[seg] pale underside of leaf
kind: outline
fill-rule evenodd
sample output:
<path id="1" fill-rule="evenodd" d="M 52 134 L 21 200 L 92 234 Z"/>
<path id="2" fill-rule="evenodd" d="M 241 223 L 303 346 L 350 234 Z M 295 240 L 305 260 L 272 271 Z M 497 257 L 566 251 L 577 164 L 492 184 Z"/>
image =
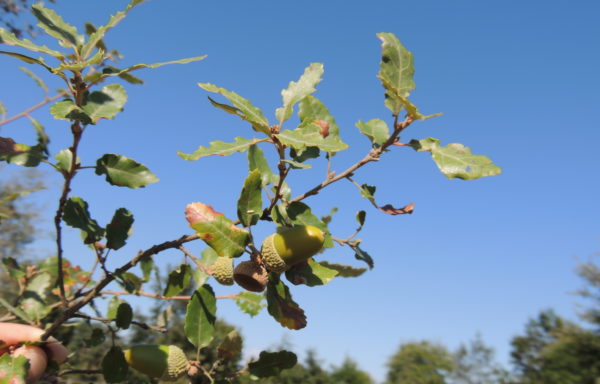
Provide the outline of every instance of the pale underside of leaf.
<path id="1" fill-rule="evenodd" d="M 189 154 L 178 152 L 178 154 L 183 160 L 194 161 L 204 157 L 213 155 L 226 156 L 238 152 L 243 152 L 249 149 L 253 145 L 268 140 L 266 139 L 248 139 L 241 137 L 236 137 L 233 143 L 228 143 L 221 141 L 214 141 L 210 142 L 208 147 L 200 146 L 194 152 Z"/>
<path id="2" fill-rule="evenodd" d="M 285 120 L 289 119 L 293 112 L 293 108 L 295 104 L 303 99 L 307 96 L 316 91 L 316 85 L 321 81 L 324 70 L 322 63 L 311 63 L 305 70 L 303 74 L 297 82 L 291 81 L 287 89 L 282 90 L 283 107 L 276 109 L 276 119 L 282 124 Z"/>

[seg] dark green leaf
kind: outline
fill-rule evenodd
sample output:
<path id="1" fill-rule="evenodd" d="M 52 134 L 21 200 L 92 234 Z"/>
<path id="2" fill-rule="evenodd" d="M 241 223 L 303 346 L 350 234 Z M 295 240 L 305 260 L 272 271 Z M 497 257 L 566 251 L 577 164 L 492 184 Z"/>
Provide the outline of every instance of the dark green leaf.
<path id="1" fill-rule="evenodd" d="M 192 270 L 188 264 L 182 264 L 176 269 L 170 272 L 167 283 L 167 285 L 164 291 L 164 296 L 169 297 L 175 296 L 184 290 L 189 285 L 192 275 Z"/>
<path id="2" fill-rule="evenodd" d="M 315 147 L 307 147 L 302 150 L 298 151 L 293 148 L 291 148 L 290 152 L 290 156 L 297 162 L 302 163 L 307 160 L 310 159 L 314 158 L 318 158 L 320 154 L 320 152 L 319 148 Z"/>
<path id="3" fill-rule="evenodd" d="M 100 91 L 93 92 L 87 96 L 82 107 L 83 111 L 90 117 L 92 125 L 96 123 L 102 118 L 113 119 L 118 112 L 122 111 L 123 107 L 127 100 L 127 95 L 122 85 L 118 84 L 105 85 Z"/>
<path id="4" fill-rule="evenodd" d="M 70 149 L 64 149 L 55 155 L 56 165 L 59 169 L 65 172 L 71 172 L 72 166 L 72 153 Z M 78 166 L 80 162 L 79 156 L 76 163 Z"/>
<path id="5" fill-rule="evenodd" d="M 197 266 L 197 267 L 194 273 L 194 279 L 198 287 L 204 285 L 210 276 L 210 275 L 206 273 L 207 268 L 211 266 L 217 259 L 218 255 L 214 249 L 209 247 L 203 250 L 199 261 L 195 261 Z"/>
<path id="6" fill-rule="evenodd" d="M 50 55 L 60 60 L 64 59 L 64 54 L 58 51 L 49 48 L 45 46 L 40 46 L 35 44 L 29 40 L 25 39 L 20 40 L 13 34 L 7 31 L 4 28 L 0 28 L 0 44 L 5 44 L 20 47 L 30 51 L 38 52 Z"/>
<path id="7" fill-rule="evenodd" d="M 361 190 L 360 192 L 362 197 L 366 198 L 372 202 L 374 203 L 375 202 L 374 197 L 374 195 L 376 191 L 376 186 L 366 185 L 368 184 L 362 184 L 361 186 Z"/>
<path id="8" fill-rule="evenodd" d="M 1 259 L 5 271 L 7 271 L 9 275 L 12 279 L 17 280 L 25 276 L 26 275 L 26 271 L 24 266 L 20 266 L 16 260 L 12 257 L 5 257 Z"/>
<path id="9" fill-rule="evenodd" d="M 240 354 L 242 350 L 242 339 L 237 331 L 233 330 L 227 334 L 221 344 L 217 347 L 217 351 L 219 359 L 223 359 L 228 360 L 232 359 Z"/>
<path id="10" fill-rule="evenodd" d="M 248 149 L 248 157 L 249 171 L 254 171 L 252 170 L 258 169 L 260 172 L 263 186 L 266 186 L 270 184 L 276 185 L 278 183 L 279 177 L 273 172 L 269 166 L 267 161 L 261 148 L 256 145 L 251 145 Z"/>
<path id="11" fill-rule="evenodd" d="M 101 329 L 97 328 L 94 328 L 91 334 L 89 339 L 85 340 L 85 343 L 87 347 L 92 348 L 100 345 L 103 344 L 106 338 L 104 333 Z"/>
<path id="12" fill-rule="evenodd" d="M 256 169 L 252 171 L 246 179 L 237 204 L 237 212 L 240 222 L 246 227 L 248 227 L 256 224 L 262 213 L 262 183 L 260 171 Z"/>
<path id="13" fill-rule="evenodd" d="M 294 330 L 298 330 L 306 327 L 307 323 L 306 317 L 303 310 L 293 300 L 288 287 L 282 282 L 277 274 L 271 273 L 269 277 L 266 294 L 267 302 L 267 308 L 270 315 L 284 327 Z"/>
<path id="14" fill-rule="evenodd" d="M 70 226 L 82 230 L 85 234 L 85 243 L 88 244 L 93 243 L 101 239 L 104 234 L 104 229 L 99 226 L 96 221 L 91 218 L 88 209 L 88 204 L 82 199 L 78 197 L 72 197 L 67 200 L 65 205 L 63 217 L 64 222 Z"/>
<path id="15" fill-rule="evenodd" d="M 44 151 L 46 149 L 39 145 L 31 146 L 24 144 L 18 144 L 10 138 L 0 137 L 0 161 L 4 161 L 18 165 L 28 167 L 37 167 L 41 161 L 46 158 Z"/>
<path id="16" fill-rule="evenodd" d="M 143 281 L 136 275 L 130 272 L 118 273 L 120 274 L 115 275 L 117 281 L 127 292 L 132 293 L 137 293 L 141 288 Z"/>
<path id="17" fill-rule="evenodd" d="M 25 384 L 27 378 L 30 365 L 29 360 L 24 356 L 14 357 L 7 353 L 0 356 L 0 372 L 4 373 L 0 381 L 1 384 Z"/>
<path id="18" fill-rule="evenodd" d="M 241 292 L 236 296 L 234 300 L 240 309 L 242 311 L 248 314 L 252 317 L 256 316 L 265 306 L 264 301 L 264 297 L 263 295 L 250 292 Z"/>
<path id="19" fill-rule="evenodd" d="M 106 174 L 106 181 L 112 185 L 119 186 L 128 187 L 133 189 L 151 184 L 160 180 L 144 165 L 124 156 L 115 154 L 106 154 L 97 160 L 96 173 L 98 175 Z"/>
<path id="20" fill-rule="evenodd" d="M 374 147 L 379 147 L 388 140 L 390 135 L 388 126 L 386 122 L 380 119 L 372 119 L 365 123 L 359 121 L 356 125 L 362 133 L 369 137 Z"/>
<path id="21" fill-rule="evenodd" d="M 78 33 L 75 27 L 66 23 L 55 11 L 45 8 L 40 4 L 34 4 L 31 8 L 33 14 L 39 21 L 38 26 L 42 28 L 47 34 L 59 40 L 59 43 L 64 47 L 71 47 L 76 49 L 84 43 L 84 37 Z"/>
<path id="22" fill-rule="evenodd" d="M 105 381 L 109 383 L 117 383 L 121 382 L 125 380 L 128 372 L 128 365 L 125 359 L 124 354 L 121 348 L 117 346 L 112 346 L 102 360 L 102 371 Z"/>
<path id="23" fill-rule="evenodd" d="M 118 307 L 115 320 L 116 326 L 122 329 L 128 329 L 130 325 L 133 318 L 133 312 L 131 306 L 125 302 L 121 302 Z"/>
<path id="24" fill-rule="evenodd" d="M 307 96 L 316 91 L 316 86 L 321 80 L 322 75 L 324 71 L 322 63 L 311 63 L 305 70 L 303 74 L 297 82 L 290 82 L 288 88 L 281 92 L 283 100 L 283 107 L 276 109 L 276 117 L 280 124 L 289 119 L 293 112 L 293 108 L 295 104 L 303 99 Z"/>
<path id="25" fill-rule="evenodd" d="M 213 141 L 209 143 L 209 147 L 199 146 L 193 153 L 189 154 L 178 152 L 178 154 L 183 160 L 194 161 L 204 157 L 213 155 L 226 156 L 238 152 L 244 152 L 257 143 L 265 140 L 252 139 L 248 139 L 241 137 L 236 137 L 234 143 L 227 143 L 220 141 Z"/>
<path id="26" fill-rule="evenodd" d="M 198 350 L 209 345 L 213 338 L 215 330 L 216 301 L 213 290 L 209 285 L 206 284 L 196 290 L 188 304 L 185 320 L 185 333 L 187 338 Z"/>
<path id="27" fill-rule="evenodd" d="M 22 295 L 22 299 L 20 303 L 20 308 L 32 319 L 37 323 L 47 315 L 50 311 L 46 301 L 47 297 L 46 293 L 53 282 L 50 273 L 38 273 L 28 281 L 26 288 Z"/>
<path id="28" fill-rule="evenodd" d="M 361 227 L 363 226 L 366 218 L 366 211 L 362 210 L 359 210 L 356 215 L 356 219 Z"/>
<path id="29" fill-rule="evenodd" d="M 472 155 L 470 148 L 458 143 L 451 143 L 444 147 L 440 146 L 440 140 L 433 138 L 429 138 L 418 141 L 413 139 L 409 144 L 417 151 L 430 151 L 433 159 L 440 170 L 448 179 L 452 179 L 457 178 L 465 180 L 470 180 L 482 177 L 497 175 L 501 173 L 500 167 L 494 165 L 488 157 L 481 155 Z"/>
<path id="30" fill-rule="evenodd" d="M 244 120 L 250 122 L 254 130 L 264 133 L 270 137 L 271 133 L 268 121 L 260 109 L 256 107 L 248 100 L 240 96 L 234 92 L 229 91 L 223 88 L 218 87 L 213 84 L 207 83 L 199 83 L 198 85 L 203 89 L 209 92 L 218 93 L 222 95 L 230 101 L 234 105 L 235 109 L 230 107 L 227 111 L 229 113 L 235 114 Z"/>
<path id="31" fill-rule="evenodd" d="M 205 221 L 199 221 L 190 226 L 198 232 L 201 239 L 214 249 L 220 256 L 237 257 L 241 255 L 244 251 L 246 246 L 250 240 L 248 231 L 242 228 L 235 226 L 232 221 L 220 214 L 208 219 Z"/>
<path id="32" fill-rule="evenodd" d="M 269 352 L 263 351 L 261 352 L 257 361 L 248 364 L 248 370 L 253 375 L 261 378 L 273 376 L 278 376 L 282 370 L 294 367 L 297 363 L 297 358 L 294 353 L 283 350 L 278 352 Z"/>
<path id="33" fill-rule="evenodd" d="M 35 119 L 29 115 L 29 118 L 36 132 L 37 136 L 38 145 L 37 145 L 44 155 L 46 157 L 49 155 L 48 146 L 50 139 L 48 135 L 46 134 L 44 126 Z"/>
<path id="34" fill-rule="evenodd" d="M 365 268 L 354 268 L 348 265 L 336 264 L 329 263 L 325 261 L 321 261 L 318 263 L 327 268 L 335 270 L 338 272 L 338 277 L 358 277 L 368 270 Z"/>
<path id="35" fill-rule="evenodd" d="M 153 270 L 154 266 L 154 262 L 152 258 L 153 257 L 144 257 L 140 262 L 140 266 L 144 277 L 143 281 L 146 282 L 150 280 L 152 270 Z"/>
<path id="36" fill-rule="evenodd" d="M 369 267 L 371 270 L 374 266 L 374 262 L 371 256 L 357 245 L 355 246 L 351 246 L 351 247 L 355 252 L 355 258 L 359 260 L 364 261 Z"/>
<path id="37" fill-rule="evenodd" d="M 131 212 L 124 208 L 119 208 L 115 213 L 110 223 L 106 227 L 106 236 L 107 240 L 106 245 L 107 248 L 117 250 L 126 244 L 126 241 L 131 232 L 134 218 Z"/>
<path id="38" fill-rule="evenodd" d="M 307 205 L 301 202 L 292 202 L 287 209 L 287 215 L 293 224 L 298 225 L 311 225 L 316 227 L 322 230 L 325 234 L 325 241 L 323 246 L 327 248 L 333 247 L 333 242 L 330 235 L 327 227 L 316 215 L 311 212 L 311 208 Z"/>
<path id="39" fill-rule="evenodd" d="M 284 273 L 288 281 L 295 285 L 306 285 L 312 287 L 327 284 L 339 273 L 336 270 L 327 268 L 321 264 L 316 262 L 311 258 L 306 263 L 302 263 L 293 267 Z"/>

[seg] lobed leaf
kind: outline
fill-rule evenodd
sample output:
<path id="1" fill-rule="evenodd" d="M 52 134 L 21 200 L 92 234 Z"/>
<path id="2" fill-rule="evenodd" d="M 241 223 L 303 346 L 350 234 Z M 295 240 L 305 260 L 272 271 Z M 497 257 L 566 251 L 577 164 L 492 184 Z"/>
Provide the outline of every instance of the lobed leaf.
<path id="1" fill-rule="evenodd" d="M 99 91 L 93 92 L 87 96 L 81 109 L 88 115 L 91 121 L 93 125 L 103 118 L 110 119 L 114 119 L 117 113 L 123 110 L 123 107 L 127 100 L 127 95 L 122 85 L 118 84 L 112 84 L 105 86 Z"/>
<path id="2" fill-rule="evenodd" d="M 315 86 L 321 81 L 324 70 L 322 63 L 311 63 L 305 70 L 303 74 L 297 82 L 290 82 L 287 89 L 283 90 L 282 89 L 283 107 L 276 109 L 276 117 L 280 124 L 280 125 L 291 117 L 294 105 L 312 93 L 316 91 Z"/>
<path id="3" fill-rule="evenodd" d="M 317 98 L 311 95 L 309 95 L 300 102 L 298 115 L 301 121 L 301 126 L 306 126 L 311 124 L 316 121 L 322 121 L 328 123 L 328 132 L 329 136 L 339 136 L 339 132 L 340 130 L 334 118 L 324 104 Z"/>
<path id="4" fill-rule="evenodd" d="M 386 122 L 380 119 L 373 119 L 364 123 L 360 121 L 356 124 L 357 128 L 370 139 L 372 143 L 375 148 L 379 147 L 389 139 L 390 135 L 390 131 L 388 126 Z"/>
<path id="5" fill-rule="evenodd" d="M 288 281 L 295 285 L 306 285 L 311 287 L 328 284 L 334 277 L 338 275 L 338 271 L 334 269 L 331 269 L 321 264 L 316 262 L 311 258 L 306 263 L 302 263 L 293 267 L 284 273 Z"/>
<path id="6" fill-rule="evenodd" d="M 85 234 L 85 238 L 84 242 L 87 244 L 93 243 L 101 239 L 104 234 L 104 229 L 98 225 L 96 221 L 91 218 L 88 209 L 88 203 L 79 197 L 70 197 L 66 202 L 63 215 L 63 221 L 70 226 L 81 230 Z"/>
<path id="7" fill-rule="evenodd" d="M 234 299 L 235 303 L 236 303 L 240 310 L 246 313 L 252 317 L 256 316 L 265 306 L 264 301 L 264 296 L 260 294 L 245 291 L 238 294 Z"/>
<path id="8" fill-rule="evenodd" d="M 294 353 L 283 350 L 278 352 L 268 352 L 264 351 L 260 352 L 259 359 L 248 364 L 248 369 L 251 374 L 260 378 L 274 376 L 278 376 L 282 370 L 294 367 L 297 363 L 297 358 Z"/>
<path id="9" fill-rule="evenodd" d="M 191 267 L 187 264 L 182 264 L 176 269 L 170 272 L 163 296 L 168 297 L 172 297 L 177 295 L 187 288 L 191 280 L 192 274 Z"/>
<path id="10" fill-rule="evenodd" d="M 3 28 L 0 28 L 0 44 L 5 44 L 20 47 L 25 49 L 31 51 L 47 54 L 54 57 L 59 60 L 63 60 L 65 58 L 64 54 L 58 51 L 49 48 L 45 46 L 41 46 L 34 43 L 29 40 L 25 39 L 19 39 L 13 34 L 7 31 Z M 35 63 L 40 64 L 42 61 L 34 59 L 29 63 Z M 22 59 L 26 58 L 27 56 L 16 54 L 10 56 L 21 56 Z M 43 65 L 48 68 L 45 64 Z"/>
<path id="11" fill-rule="evenodd" d="M 237 204 L 237 214 L 240 221 L 245 227 L 248 227 L 256 224 L 262 214 L 262 183 L 260 171 L 256 169 L 252 171 L 246 179 Z"/>
<path id="12" fill-rule="evenodd" d="M 187 306 L 187 310 L 185 318 L 185 325 L 184 329 L 187 338 L 198 350 L 210 344 L 214 336 L 215 328 L 216 301 L 213 290 L 209 285 L 206 284 L 196 290 L 193 295 Z"/>
<path id="13" fill-rule="evenodd" d="M 200 146 L 193 153 L 189 154 L 178 152 L 178 154 L 183 160 L 194 161 L 204 157 L 213 155 L 226 156 L 238 152 L 244 152 L 254 145 L 265 140 L 254 139 L 248 139 L 241 137 L 236 137 L 234 143 L 227 143 L 220 141 L 214 141 L 210 142 L 208 147 Z"/>
<path id="14" fill-rule="evenodd" d="M 433 138 L 428 138 L 421 140 L 411 140 L 409 145 L 418 152 L 425 151 L 431 152 L 433 159 L 440 170 L 448 179 L 452 179 L 457 178 L 465 180 L 470 180 L 484 177 L 497 175 L 501 173 L 501 168 L 497 166 L 486 156 L 472 154 L 470 148 L 458 143 L 451 143 L 444 147 L 440 146 L 440 140 Z"/>
<path id="15" fill-rule="evenodd" d="M 64 47 L 70 47 L 76 50 L 84 43 L 84 37 L 80 35 L 75 27 L 67 23 L 53 10 L 44 7 L 38 3 L 31 6 L 32 13 L 39 21 L 38 26 L 44 30 L 49 35 L 59 40 L 60 45 Z"/>
<path id="16" fill-rule="evenodd" d="M 146 186 L 160 180 L 144 165 L 124 156 L 115 154 L 106 154 L 97 160 L 95 174 L 100 175 L 105 174 L 107 182 L 112 185 L 126 187 L 133 189 Z"/>
<path id="17" fill-rule="evenodd" d="M 234 114 L 251 123 L 254 130 L 260 132 L 264 133 L 270 136 L 271 132 L 268 121 L 260 109 L 256 107 L 248 100 L 233 92 L 209 83 L 197 83 L 201 88 L 209 92 L 218 93 L 225 97 L 232 103 L 234 107 L 228 106 L 228 108 L 224 108 L 223 104 L 219 104 L 219 108 L 226 110 L 226 112 Z"/>
<path id="18" fill-rule="evenodd" d="M 385 99 L 385 105 L 391 110 L 394 115 L 398 115 L 410 93 L 416 87 L 413 79 L 414 71 L 413 54 L 404 47 L 394 34 L 390 33 L 378 33 L 377 36 L 382 42 L 382 57 L 378 76 L 382 81 L 383 86 L 386 90 Z"/>
<path id="19" fill-rule="evenodd" d="M 115 213 L 110 223 L 106 227 L 106 236 L 107 240 L 106 245 L 107 248 L 117 250 L 126 244 L 126 241 L 131 232 L 134 219 L 133 214 L 128 210 L 124 208 L 119 208 Z"/>
<path id="20" fill-rule="evenodd" d="M 284 327 L 294 330 L 298 330 L 306 327 L 307 323 L 306 317 L 303 310 L 293 300 L 288 287 L 282 282 L 277 274 L 270 273 L 266 294 L 268 313 Z"/>
<path id="21" fill-rule="evenodd" d="M 339 277 L 358 277 L 368 270 L 365 268 L 356 268 L 346 265 L 338 264 L 334 264 L 324 261 L 317 262 L 327 268 L 332 269 L 337 271 Z"/>

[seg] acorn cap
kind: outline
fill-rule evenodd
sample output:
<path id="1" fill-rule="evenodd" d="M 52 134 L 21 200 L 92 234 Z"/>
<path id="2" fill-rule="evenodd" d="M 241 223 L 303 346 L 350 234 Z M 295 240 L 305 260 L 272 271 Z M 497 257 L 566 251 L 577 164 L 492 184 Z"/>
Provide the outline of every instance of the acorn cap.
<path id="1" fill-rule="evenodd" d="M 268 236 L 263 242 L 261 252 L 263 260 L 267 269 L 273 272 L 280 273 L 285 271 L 295 264 L 306 260 L 320 251 L 324 242 L 324 233 L 318 228 L 314 226 L 308 225 L 306 226 L 296 226 Z"/>
<path id="2" fill-rule="evenodd" d="M 219 256 L 211 267 L 212 276 L 222 285 L 233 285 L 233 262 L 232 258 Z"/>
<path id="3" fill-rule="evenodd" d="M 255 261 L 245 261 L 236 266 L 233 276 L 236 283 L 246 290 L 254 292 L 263 292 L 268 282 L 268 273 L 264 267 Z"/>
<path id="4" fill-rule="evenodd" d="M 151 377 L 166 381 L 175 381 L 187 372 L 189 368 L 189 362 L 185 354 L 179 347 L 172 345 L 138 345 L 124 351 L 125 359 L 130 366 L 138 371 Z"/>

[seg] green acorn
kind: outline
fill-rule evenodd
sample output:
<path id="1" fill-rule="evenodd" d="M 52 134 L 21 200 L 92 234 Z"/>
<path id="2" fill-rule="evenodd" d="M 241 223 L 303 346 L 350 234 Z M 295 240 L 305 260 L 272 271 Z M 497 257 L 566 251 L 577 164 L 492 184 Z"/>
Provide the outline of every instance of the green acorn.
<path id="1" fill-rule="evenodd" d="M 166 381 L 175 381 L 187 372 L 189 368 L 189 362 L 185 354 L 179 347 L 172 345 L 138 345 L 124 351 L 125 359 L 130 366 L 138 371 L 151 377 Z"/>
<path id="2" fill-rule="evenodd" d="M 269 271 L 277 273 L 283 272 L 298 263 L 306 260 L 320 251 L 324 242 L 324 233 L 318 228 L 314 226 L 309 225 L 305 226 L 296 226 L 288 229 L 284 229 L 267 237 L 263 242 L 261 252 L 264 264 Z"/>
<path id="3" fill-rule="evenodd" d="M 228 257 L 223 257 L 219 256 L 211 267 L 212 276 L 222 285 L 233 285 L 233 260 Z"/>

